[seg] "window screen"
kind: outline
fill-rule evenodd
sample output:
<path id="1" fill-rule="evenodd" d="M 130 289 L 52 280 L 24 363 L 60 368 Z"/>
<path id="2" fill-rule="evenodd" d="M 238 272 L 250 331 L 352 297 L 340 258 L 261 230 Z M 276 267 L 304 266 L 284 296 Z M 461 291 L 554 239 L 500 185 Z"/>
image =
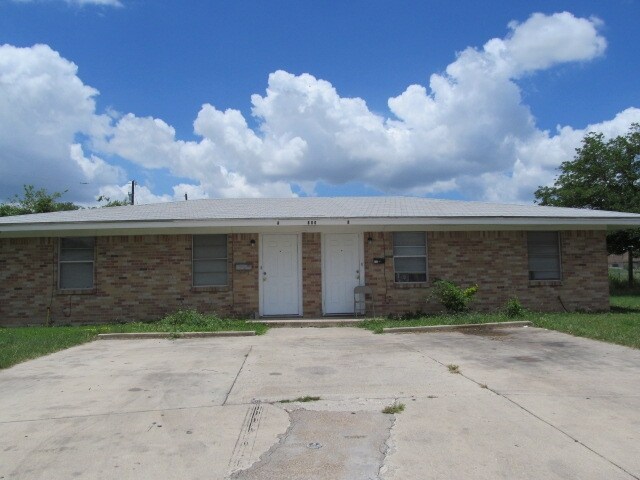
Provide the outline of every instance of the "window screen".
<path id="1" fill-rule="evenodd" d="M 559 236 L 559 232 L 528 232 L 528 256 L 529 278 L 532 280 L 557 280 L 561 279 L 560 255 Z"/>
<path id="2" fill-rule="evenodd" d="M 427 278 L 426 232 L 397 232 L 393 234 L 393 248 L 394 262 L 395 282 L 401 283 L 412 282 L 426 282 Z"/>
<path id="3" fill-rule="evenodd" d="M 193 236 L 193 261 L 192 266 L 194 286 L 220 286 L 227 285 L 227 237 L 224 233 L 220 235 L 199 235 Z"/>
<path id="4" fill-rule="evenodd" d="M 91 237 L 76 237 L 74 238 L 62 238 L 60 242 L 59 269 L 59 288 L 64 289 L 91 289 L 94 285 L 94 257 L 95 239 Z"/>

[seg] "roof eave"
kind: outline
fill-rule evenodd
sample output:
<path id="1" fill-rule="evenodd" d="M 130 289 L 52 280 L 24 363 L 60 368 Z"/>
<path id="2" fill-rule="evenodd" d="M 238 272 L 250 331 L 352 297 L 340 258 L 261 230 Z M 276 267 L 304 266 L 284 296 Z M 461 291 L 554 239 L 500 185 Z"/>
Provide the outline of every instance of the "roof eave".
<path id="1" fill-rule="evenodd" d="M 0 237 L 60 235 L 65 234 L 80 234 L 84 232 L 97 232 L 101 234 L 158 233 L 177 233 L 207 229 L 238 231 L 256 231 L 288 229 L 310 230 L 345 227 L 364 229 L 381 229 L 386 230 L 390 227 L 418 227 L 441 230 L 450 227 L 457 230 L 510 229 L 538 229 L 542 227 L 550 227 L 558 229 L 606 229 L 613 230 L 640 227 L 640 218 L 628 217 L 499 217 L 495 216 L 475 217 L 370 217 L 348 218 L 303 218 L 237 219 L 112 221 L 63 222 L 11 224 L 0 224 Z"/>

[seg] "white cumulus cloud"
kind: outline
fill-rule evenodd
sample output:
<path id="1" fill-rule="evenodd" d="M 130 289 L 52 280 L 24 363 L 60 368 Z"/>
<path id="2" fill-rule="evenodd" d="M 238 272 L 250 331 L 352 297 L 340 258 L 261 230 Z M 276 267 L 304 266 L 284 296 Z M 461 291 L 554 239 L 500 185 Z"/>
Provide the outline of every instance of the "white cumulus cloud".
<path id="1" fill-rule="evenodd" d="M 481 49 L 468 47 L 440 74 L 431 75 L 428 86 L 410 84 L 402 94 L 388 100 L 390 115 L 386 117 L 372 112 L 363 99 L 341 97 L 331 83 L 308 74 L 296 75 L 279 70 L 269 75 L 266 93 L 252 95 L 252 114 L 259 124 L 257 131 L 250 128 L 242 113 L 231 109 L 222 112 L 209 104 L 203 105 L 194 123 L 194 132 L 203 138 L 198 142 L 176 141 L 173 129 L 161 120 L 126 116 L 117 124 L 108 149 L 150 168 L 166 167 L 176 174 L 200 180 L 237 175 L 250 185 L 269 185 L 267 191 L 283 183 L 294 183 L 312 191 L 315 182 L 322 181 L 331 184 L 359 181 L 389 193 L 435 194 L 460 190 L 479 198 L 507 201 L 530 200 L 534 189 L 540 184 L 548 182 L 561 161 L 571 158 L 583 135 L 591 129 L 608 128 L 611 135 L 624 133 L 630 122 L 640 120 L 638 110 L 631 108 L 614 120 L 580 129 L 561 127 L 553 134 L 538 129 L 528 106 L 523 103 L 517 80 L 523 76 L 567 62 L 583 62 L 602 56 L 607 43 L 598 30 L 602 22 L 595 18 L 579 18 L 566 11 L 552 15 L 534 14 L 522 23 L 511 22 L 506 37 L 490 39 Z M 151 140 L 140 145 L 141 135 Z M 148 129 L 146 136 L 138 129 Z"/>
<path id="2" fill-rule="evenodd" d="M 4 44 L 0 48 L 0 198 L 5 198 L 21 191 L 22 184 L 34 184 L 60 191 L 70 189 L 85 199 L 90 196 L 91 185 L 83 185 L 89 182 L 110 182 L 120 177 L 120 172 L 96 157 L 86 158 L 77 144 L 77 136 L 101 137 L 108 131 L 110 119 L 106 116 L 96 114 L 94 97 L 98 94 L 97 90 L 84 84 L 77 75 L 77 66 L 61 56 L 46 45 L 37 45 L 30 48 L 20 48 Z"/>
<path id="3" fill-rule="evenodd" d="M 481 48 L 467 47 L 440 73 L 432 74 L 425 85 L 410 85 L 400 94 L 388 99 L 388 114 L 374 113 L 362 98 L 344 98 L 329 81 L 304 73 L 298 75 L 279 70 L 269 75 L 265 93 L 251 95 L 253 123 L 236 109 L 221 110 L 205 102 L 193 123 L 198 140 L 180 140 L 168 119 L 96 113 L 94 97 L 99 93 L 79 80 L 76 66 L 44 45 L 22 49 L 5 45 L 0 50 L 0 193 L 21 183 L 41 183 L 34 176 L 47 171 L 47 186 L 77 181 L 94 184 L 93 192 L 119 199 L 128 193 L 124 171 L 108 163 L 116 155 L 150 173 L 161 168 L 184 180 L 174 186 L 171 194 L 157 194 L 144 185 L 137 187 L 138 202 L 181 200 L 186 192 L 190 198 L 292 196 L 294 187 L 312 195 L 318 182 L 336 185 L 355 181 L 391 194 L 439 195 L 458 191 L 469 198 L 502 201 L 530 201 L 537 186 L 551 182 L 560 163 L 572 158 L 586 132 L 603 131 L 608 137 L 626 133 L 631 122 L 640 122 L 640 109 L 631 106 L 611 119 L 585 126 L 558 126 L 554 132 L 540 130 L 517 82 L 525 76 L 569 62 L 585 62 L 602 56 L 608 44 L 599 31 L 603 22 L 595 18 L 579 18 L 567 12 L 550 15 L 534 14 L 521 23 L 511 22 L 504 37 L 490 39 Z"/>

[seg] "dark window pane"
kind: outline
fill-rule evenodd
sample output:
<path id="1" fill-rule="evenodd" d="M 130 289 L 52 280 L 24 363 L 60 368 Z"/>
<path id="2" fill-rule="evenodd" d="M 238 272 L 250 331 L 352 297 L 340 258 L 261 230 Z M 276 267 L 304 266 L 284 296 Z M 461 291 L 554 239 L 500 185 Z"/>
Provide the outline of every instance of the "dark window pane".
<path id="1" fill-rule="evenodd" d="M 396 273 L 426 273 L 426 257 L 401 257 L 394 259 L 394 265 Z"/>
<path id="2" fill-rule="evenodd" d="M 395 246 L 394 249 L 394 256 L 416 256 L 420 255 L 424 256 L 426 254 L 426 250 L 425 246 Z"/>
<path id="3" fill-rule="evenodd" d="M 65 289 L 82 289 L 93 288 L 93 263 L 86 262 L 88 263 L 60 263 L 60 288 Z"/>
<path id="4" fill-rule="evenodd" d="M 560 252 L 559 237 L 558 232 L 527 232 L 529 278 L 533 280 L 557 280 L 561 278 Z"/>
<path id="5" fill-rule="evenodd" d="M 426 273 L 395 273 L 395 281 L 399 283 L 406 282 L 426 282 Z"/>
<path id="6" fill-rule="evenodd" d="M 193 286 L 214 286 L 227 284 L 227 234 L 220 234 L 218 235 L 195 235 L 193 238 Z"/>
<path id="7" fill-rule="evenodd" d="M 61 247 L 64 251 L 64 249 L 93 249 L 95 244 L 95 239 L 92 237 L 71 237 L 69 238 L 61 238 Z"/>
<path id="8" fill-rule="evenodd" d="M 71 249 L 63 248 L 60 253 L 60 261 L 94 261 L 94 252 L 93 248 L 89 249 Z"/>
<path id="9" fill-rule="evenodd" d="M 426 254 L 426 232 L 393 232 L 393 239 L 394 269 L 396 282 L 426 282 L 427 273 Z"/>
<path id="10" fill-rule="evenodd" d="M 395 232 L 393 235 L 393 239 L 394 255 L 399 254 L 395 251 L 397 247 L 413 247 L 420 246 L 424 247 L 426 244 L 426 237 L 425 232 Z"/>
<path id="11" fill-rule="evenodd" d="M 226 272 L 224 273 L 194 273 L 193 277 L 195 286 L 223 286 L 227 284 L 227 276 Z"/>
<path id="12" fill-rule="evenodd" d="M 59 288 L 64 289 L 82 289 L 93 288 L 94 262 L 94 255 L 95 239 L 92 237 L 71 237 L 60 239 L 59 278 Z"/>
<path id="13" fill-rule="evenodd" d="M 226 273 L 227 269 L 227 260 L 202 260 L 193 263 L 194 273 Z"/>
<path id="14" fill-rule="evenodd" d="M 197 235 L 193 237 L 193 256 L 194 260 L 207 259 L 212 259 L 216 258 L 221 259 L 227 257 L 227 236 L 223 234 L 224 235 Z"/>

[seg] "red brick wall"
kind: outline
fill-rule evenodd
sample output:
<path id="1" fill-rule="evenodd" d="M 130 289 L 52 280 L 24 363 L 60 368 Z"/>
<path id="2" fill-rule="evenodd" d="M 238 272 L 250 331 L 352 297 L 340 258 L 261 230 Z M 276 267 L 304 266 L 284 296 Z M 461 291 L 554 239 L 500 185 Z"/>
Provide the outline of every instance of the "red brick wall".
<path id="1" fill-rule="evenodd" d="M 54 248 L 57 242 L 50 238 L 37 238 L 19 239 L 0 239 L 0 325 L 41 324 L 45 322 L 47 317 L 47 309 L 54 294 L 55 263 Z"/>
<path id="2" fill-rule="evenodd" d="M 303 313 L 305 317 L 317 317 L 322 316 L 322 283 L 321 260 L 321 233 L 302 233 L 302 267 L 303 289 Z"/>
<path id="3" fill-rule="evenodd" d="M 258 234 L 233 234 L 228 236 L 228 287 L 191 287 L 191 235 L 112 236 L 96 238 L 95 290 L 88 292 L 62 292 L 57 289 L 57 238 L 0 239 L 0 325 L 43 324 L 50 308 L 50 319 L 56 324 L 143 320 L 151 320 L 181 308 L 195 308 L 200 311 L 249 317 L 258 311 L 259 269 L 258 261 L 259 241 Z M 376 312 L 383 314 L 439 310 L 438 302 L 428 299 L 435 278 L 452 280 L 464 286 L 478 284 L 480 288 L 473 309 L 493 310 L 502 306 L 509 297 L 516 295 L 526 307 L 536 310 L 563 310 L 563 305 L 570 310 L 608 310 L 607 264 L 604 231 L 567 231 L 561 233 L 563 281 L 559 282 L 532 282 L 528 280 L 526 233 L 515 231 L 497 232 L 427 232 L 429 281 L 425 284 L 394 284 L 391 232 L 373 232 L 364 234 L 366 283 L 374 288 Z M 322 309 L 321 234 L 304 232 L 302 239 L 303 308 L 305 317 L 321 316 Z M 235 263 L 252 264 L 252 270 L 234 270 Z M 373 265 L 374 257 L 386 257 L 383 265 Z"/>
<path id="4" fill-rule="evenodd" d="M 248 317 L 252 317 L 258 312 L 259 296 L 259 261 L 258 257 L 259 247 L 259 234 L 234 234 L 229 236 L 229 240 L 231 244 L 229 252 L 233 263 L 247 263 L 251 264 L 251 270 L 235 270 L 234 266 L 230 265 L 230 273 L 232 281 L 232 312 L 235 316 Z M 251 244 L 252 239 L 255 243 Z"/>
<path id="5" fill-rule="evenodd" d="M 365 234 L 365 238 L 373 238 L 371 244 L 365 242 L 365 266 L 366 282 L 373 287 L 376 300 L 376 311 L 391 314 L 419 311 L 432 312 L 442 310 L 437 301 L 431 298 L 431 284 L 436 279 L 451 280 L 465 287 L 477 284 L 479 288 L 472 308 L 482 311 L 490 311 L 501 307 L 511 296 L 517 296 L 524 306 L 533 310 L 552 311 L 562 311 L 564 306 L 570 310 L 587 310 L 600 311 L 609 309 L 608 284 L 606 253 L 606 231 L 565 231 L 561 233 L 562 281 L 529 281 L 527 253 L 526 232 L 518 231 L 491 231 L 487 232 L 427 232 L 428 266 L 428 282 L 424 284 L 398 284 L 394 283 L 392 233 L 373 232 Z M 374 257 L 386 257 L 383 265 L 373 265 Z"/>
<path id="6" fill-rule="evenodd" d="M 113 236 L 96 238 L 95 286 L 92 291 L 61 291 L 57 289 L 57 239 L 0 239 L 0 325 L 41 324 L 47 320 L 47 309 L 54 324 L 111 322 L 115 321 L 152 320 L 181 308 L 194 308 L 202 312 L 213 312 L 223 315 L 251 316 L 258 311 L 258 234 L 234 234 L 228 236 L 228 287 L 192 287 L 191 260 L 192 241 L 190 235 Z M 233 267 L 235 263 L 250 263 L 253 269 L 246 271 L 236 271 Z M 255 246 L 250 244 L 251 239 L 256 241 Z"/>

